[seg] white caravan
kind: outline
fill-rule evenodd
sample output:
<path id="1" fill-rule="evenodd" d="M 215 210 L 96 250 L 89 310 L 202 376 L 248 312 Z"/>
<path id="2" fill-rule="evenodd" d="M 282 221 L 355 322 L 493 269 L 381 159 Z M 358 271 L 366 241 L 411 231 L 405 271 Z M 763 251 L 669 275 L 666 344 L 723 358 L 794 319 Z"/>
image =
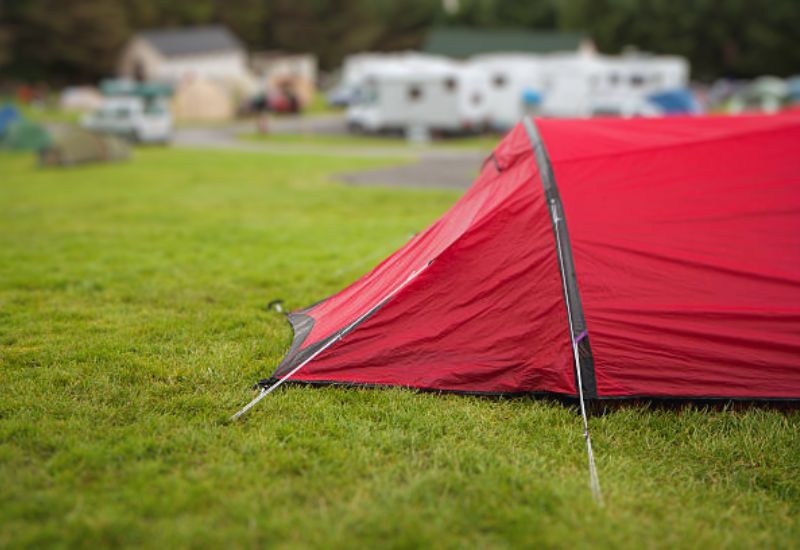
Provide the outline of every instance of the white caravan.
<path id="1" fill-rule="evenodd" d="M 659 108 L 647 101 L 648 96 L 655 93 L 686 88 L 688 84 L 689 70 L 685 59 L 674 56 L 653 56 L 638 54 L 614 56 L 555 54 L 542 59 L 542 113 L 547 116 L 579 117 L 601 115 L 632 116 L 652 116 L 660 114 Z"/>
<path id="2" fill-rule="evenodd" d="M 341 76 L 338 84 L 326 94 L 330 104 L 341 106 L 347 106 L 355 97 L 366 76 L 371 73 L 384 67 L 410 63 L 433 63 L 444 64 L 450 62 L 449 58 L 411 51 L 386 53 L 368 52 L 350 55 L 346 57 L 342 66 Z"/>
<path id="3" fill-rule="evenodd" d="M 542 58 L 536 55 L 507 53 L 509 54 L 490 54 L 473 57 L 469 62 L 469 66 L 475 70 L 482 71 L 487 75 L 489 82 L 486 99 L 491 126 L 498 129 L 507 129 L 512 127 L 525 116 L 539 114 L 543 83 L 543 65 Z"/>
<path id="4" fill-rule="evenodd" d="M 647 100 L 651 94 L 682 89 L 688 85 L 688 64 L 683 58 L 668 56 L 653 56 L 635 53 L 618 56 L 606 56 L 584 51 L 543 55 L 515 53 L 483 55 L 472 58 L 468 64 L 474 69 L 485 72 L 489 80 L 487 104 L 492 127 L 509 129 L 525 116 L 533 114 L 556 117 L 584 117 L 600 115 L 627 116 L 652 116 L 661 114 L 659 107 Z"/>
<path id="5" fill-rule="evenodd" d="M 488 123 L 488 111 L 486 99 L 489 83 L 487 74 L 458 62 L 420 57 L 402 59 L 392 59 L 383 64 L 367 67 L 362 73 L 347 114 L 348 123 L 353 129 L 370 132 L 422 130 L 431 132 L 460 133 L 484 130 Z"/>

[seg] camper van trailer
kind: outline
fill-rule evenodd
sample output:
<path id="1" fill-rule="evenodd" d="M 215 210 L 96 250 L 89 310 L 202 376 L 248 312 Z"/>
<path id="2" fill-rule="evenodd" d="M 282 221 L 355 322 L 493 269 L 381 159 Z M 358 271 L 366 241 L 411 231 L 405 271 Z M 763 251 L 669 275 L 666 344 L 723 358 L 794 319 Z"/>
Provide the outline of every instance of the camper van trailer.
<path id="1" fill-rule="evenodd" d="M 526 115 L 535 114 L 556 117 L 621 116 L 654 116 L 662 114 L 661 108 L 648 99 L 654 94 L 685 89 L 688 84 L 688 64 L 683 58 L 670 56 L 654 56 L 637 53 L 618 56 L 604 56 L 588 52 L 565 52 L 540 56 L 525 54 L 497 54 L 478 56 L 470 60 L 470 67 L 486 73 L 489 80 L 487 103 L 492 126 L 501 129 L 509 128 Z"/>
<path id="2" fill-rule="evenodd" d="M 337 85 L 327 93 L 327 98 L 329 103 L 336 106 L 347 106 L 355 99 L 359 89 L 367 75 L 384 67 L 407 63 L 432 63 L 445 64 L 449 62 L 449 58 L 411 51 L 386 53 L 368 52 L 350 55 L 346 57 L 342 66 L 341 76 Z"/>
<path id="3" fill-rule="evenodd" d="M 455 62 L 426 59 L 406 59 L 371 67 L 363 72 L 347 114 L 349 126 L 356 130 L 370 132 L 406 132 L 420 127 L 427 132 L 454 133 L 466 133 L 483 130 L 489 121 L 486 99 L 489 84 L 486 73 Z"/>
<path id="4" fill-rule="evenodd" d="M 602 68 L 592 90 L 592 98 L 589 115 L 598 115 L 644 116 L 662 114 L 658 106 L 648 100 L 650 96 L 661 92 L 687 89 L 689 75 L 688 64 L 683 58 L 671 56 L 651 56 L 638 54 L 613 57 L 609 56 L 598 59 Z"/>
<path id="5" fill-rule="evenodd" d="M 554 54 L 542 59 L 542 113 L 548 116 L 580 117 L 601 115 L 622 116 L 654 116 L 660 114 L 658 107 L 647 100 L 648 96 L 654 93 L 685 88 L 688 84 L 688 63 L 680 57 L 633 54 L 618 56 L 603 56 L 579 54 Z"/>
<path id="6" fill-rule="evenodd" d="M 541 99 L 542 81 L 542 65 L 540 57 L 533 55 L 508 53 L 510 54 L 488 54 L 472 58 L 469 63 L 472 69 L 485 72 L 490 82 L 485 96 L 490 119 L 490 123 L 493 128 L 502 130 L 511 128 L 526 115 L 538 114 Z"/>

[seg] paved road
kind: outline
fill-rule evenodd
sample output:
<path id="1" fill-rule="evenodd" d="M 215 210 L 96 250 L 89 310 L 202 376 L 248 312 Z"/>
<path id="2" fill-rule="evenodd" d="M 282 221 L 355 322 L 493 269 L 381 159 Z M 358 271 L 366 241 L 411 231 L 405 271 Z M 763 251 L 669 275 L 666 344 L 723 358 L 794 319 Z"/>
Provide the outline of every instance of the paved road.
<path id="1" fill-rule="evenodd" d="M 201 148 L 271 154 L 341 156 L 383 158 L 395 158 L 401 161 L 400 165 L 384 168 L 338 174 L 333 178 L 354 185 L 380 185 L 410 187 L 467 188 L 473 181 L 487 153 L 471 149 L 423 146 L 367 146 L 361 147 L 353 145 L 308 145 L 300 143 L 270 143 L 242 140 L 239 135 L 253 132 L 255 123 L 240 123 L 226 126 L 201 126 L 176 129 L 173 141 L 174 146 L 184 148 Z M 301 133 L 340 134 L 347 131 L 342 115 L 307 117 L 277 118 L 270 120 L 270 132 L 293 134 Z"/>
<path id="2" fill-rule="evenodd" d="M 377 185 L 399 187 L 420 187 L 465 189 L 470 186 L 476 177 L 485 155 L 474 151 L 464 151 L 450 157 L 438 155 L 420 155 L 415 163 L 378 169 L 358 171 L 334 175 L 335 179 L 354 185 Z"/>

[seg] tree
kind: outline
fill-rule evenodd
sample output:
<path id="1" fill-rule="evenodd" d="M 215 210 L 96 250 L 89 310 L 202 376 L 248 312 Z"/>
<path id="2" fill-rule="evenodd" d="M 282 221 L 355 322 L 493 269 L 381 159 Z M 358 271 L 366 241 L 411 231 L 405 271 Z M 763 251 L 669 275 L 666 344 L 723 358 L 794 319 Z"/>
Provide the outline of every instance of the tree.
<path id="1" fill-rule="evenodd" d="M 375 13 L 373 4 L 367 0 L 278 0 L 273 3 L 270 24 L 271 41 L 274 46 L 292 51 L 310 51 L 316 53 L 322 66 L 328 68 L 336 66 L 346 54 L 373 48 L 383 29 Z"/>
<path id="2" fill-rule="evenodd" d="M 6 29 L 10 29 L 11 48 L 14 54 L 9 64 L 11 73 L 33 80 L 37 79 L 66 77 L 74 79 L 92 79 L 113 69 L 116 56 L 129 32 L 124 12 L 118 3 L 101 0 L 19 0 L 5 4 Z"/>
<path id="3" fill-rule="evenodd" d="M 800 71 L 800 51 L 798 47 L 796 29 L 800 27 L 800 4 L 795 0 L 771 0 L 768 5 L 745 0 L 561 0 L 559 12 L 562 28 L 583 30 L 591 36 L 602 51 L 616 53 L 629 44 L 652 52 L 677 54 L 690 58 L 695 78 L 709 79 L 722 75 L 748 77 L 769 73 L 787 75 Z"/>
<path id="4" fill-rule="evenodd" d="M 800 25 L 800 0 L 771 0 L 766 4 L 747 0 L 458 0 L 455 13 L 445 13 L 440 0 L 0 0 L 0 64 L 5 75 L 28 80 L 49 80 L 55 82 L 96 80 L 112 72 L 120 50 L 133 33 L 139 29 L 217 23 L 228 25 L 251 49 L 273 48 L 316 53 L 323 68 L 335 68 L 347 54 L 367 50 L 394 50 L 420 47 L 429 28 L 440 23 L 481 27 L 578 30 L 590 35 L 604 52 L 617 53 L 630 44 L 655 53 L 673 53 L 689 57 L 695 78 L 710 79 L 720 75 L 748 77 L 770 73 L 782 76 L 800 73 L 800 49 L 796 32 Z"/>
<path id="5" fill-rule="evenodd" d="M 481 27 L 515 27 L 535 29 L 554 29 L 558 22 L 558 10 L 555 0 L 459 0 L 458 5 L 458 11 L 447 16 L 447 21 L 454 24 Z"/>

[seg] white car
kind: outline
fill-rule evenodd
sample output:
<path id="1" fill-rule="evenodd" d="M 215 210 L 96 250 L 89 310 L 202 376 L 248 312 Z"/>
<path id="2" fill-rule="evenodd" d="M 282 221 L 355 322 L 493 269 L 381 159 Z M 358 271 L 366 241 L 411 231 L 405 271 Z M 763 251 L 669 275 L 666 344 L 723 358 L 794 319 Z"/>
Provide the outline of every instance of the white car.
<path id="1" fill-rule="evenodd" d="M 150 99 L 137 96 L 115 96 L 106 98 L 100 108 L 82 118 L 81 126 L 89 130 L 113 134 L 138 142 L 151 143 L 165 143 L 170 141 L 172 135 L 173 123 L 171 114 L 165 101 L 159 98 Z"/>

